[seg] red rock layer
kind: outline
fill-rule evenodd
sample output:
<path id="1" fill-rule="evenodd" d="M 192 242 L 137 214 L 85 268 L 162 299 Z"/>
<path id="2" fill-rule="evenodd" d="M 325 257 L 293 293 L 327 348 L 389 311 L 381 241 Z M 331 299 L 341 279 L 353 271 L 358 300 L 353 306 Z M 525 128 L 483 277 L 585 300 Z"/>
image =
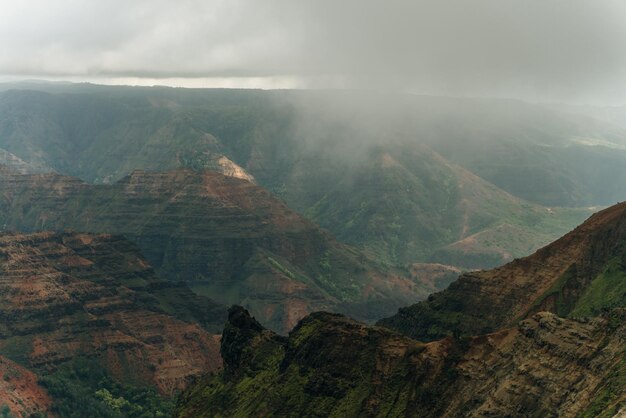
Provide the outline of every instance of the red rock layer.
<path id="1" fill-rule="evenodd" d="M 37 369 L 53 368 L 58 364 L 80 355 L 99 359 L 112 375 L 127 382 L 154 384 L 162 394 L 170 394 L 185 387 L 192 379 L 208 371 L 217 370 L 221 365 L 219 350 L 219 336 L 210 332 L 193 319 L 182 307 L 196 303 L 196 296 L 159 279 L 128 241 L 116 236 L 67 233 L 44 233 L 28 234 L 12 234 L 0 236 L 0 318 L 0 352 Z"/>

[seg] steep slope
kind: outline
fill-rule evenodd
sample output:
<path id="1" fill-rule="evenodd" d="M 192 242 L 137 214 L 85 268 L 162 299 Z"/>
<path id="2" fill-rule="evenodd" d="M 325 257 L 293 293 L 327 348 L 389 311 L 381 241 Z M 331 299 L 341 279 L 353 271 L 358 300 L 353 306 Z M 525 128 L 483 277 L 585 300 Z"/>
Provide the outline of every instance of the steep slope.
<path id="1" fill-rule="evenodd" d="M 382 320 L 378 324 L 396 329 L 405 334 L 420 340 L 431 340 L 455 333 L 470 335 L 488 332 L 512 324 L 538 311 L 551 311 L 563 316 L 596 315 L 604 308 L 626 305 L 626 299 L 623 295 L 626 272 L 626 203 L 621 203 L 597 213 L 569 234 L 529 256 L 492 270 L 464 274 L 446 290 L 430 296 L 428 300 L 407 308 L 403 308 L 393 317 Z"/>
<path id="2" fill-rule="evenodd" d="M 136 172 L 113 185 L 90 185 L 75 179 L 52 174 L 22 175 L 5 169 L 0 177 L 0 224 L 6 229 L 20 230 L 65 229 L 123 234 L 137 244 L 147 259 L 164 278 L 187 283 L 196 293 L 207 296 L 221 303 L 243 303 L 274 329 L 285 332 L 307 313 L 322 309 L 344 312 L 366 320 L 373 320 L 392 313 L 400 306 L 413 302 L 428 295 L 425 287 L 371 261 L 354 249 L 338 242 L 330 235 L 294 212 L 264 189 L 246 181 L 207 171 L 201 173 L 183 169 L 165 173 Z"/>
<path id="3" fill-rule="evenodd" d="M 23 367 L 5 358 L 0 356 L 0 375 L 3 377 L 0 381 L 0 413 L 7 417 L 6 411 L 10 411 L 13 416 L 27 417 L 47 414 L 50 417 L 54 416 L 51 412 L 52 400 L 46 390 L 38 384 L 36 375 Z"/>
<path id="4" fill-rule="evenodd" d="M 183 285 L 159 279 L 146 261 L 141 258 L 135 246 L 122 238 L 114 236 L 43 232 L 29 235 L 8 234 L 0 235 L 0 316 L 3 320 L 0 329 L 0 353 L 35 370 L 48 371 L 82 356 L 96 360 L 115 378 L 122 382 L 153 386 L 163 394 L 170 395 L 183 388 L 196 376 L 207 370 L 216 370 L 222 365 L 218 350 L 219 337 L 212 332 L 222 324 L 224 312 L 222 307 L 205 298 L 198 297 Z"/>
<path id="5" fill-rule="evenodd" d="M 31 83 L 0 84 L 0 148 L 36 166 L 44 166 L 91 181 L 116 181 L 136 169 L 167 170 L 183 165 L 215 169 L 215 158 L 222 154 L 261 178 L 261 184 L 271 189 L 289 180 L 289 173 L 308 150 L 320 148 L 354 149 L 355 143 L 363 147 L 388 143 L 391 138 L 403 138 L 432 147 L 443 156 L 516 196 L 549 206 L 609 205 L 625 193 L 626 181 L 619 180 L 626 169 L 626 131 L 599 114 L 594 118 L 577 111 L 559 109 L 511 100 L 456 98 L 358 92 L 302 91 L 273 91 L 112 87 L 81 84 L 56 85 Z"/>
<path id="6" fill-rule="evenodd" d="M 224 97 L 218 90 L 210 101 L 203 100 L 203 95 L 193 91 L 179 95 L 168 89 L 140 90 L 103 87 L 84 91 L 85 86 L 65 85 L 70 93 L 50 94 L 34 86 L 26 90 L 11 90 L 0 93 L 0 150 L 17 156 L 35 167 L 41 167 L 61 173 L 77 176 L 92 182 L 115 182 L 137 169 L 169 170 L 181 167 L 209 168 L 247 177 L 248 173 L 232 161 L 222 160 L 225 146 L 208 131 L 202 129 L 205 116 L 210 116 L 210 109 L 198 112 L 198 104 L 217 105 L 224 114 L 229 111 L 229 102 L 241 100 L 249 104 L 259 93 L 233 92 Z"/>
<path id="7" fill-rule="evenodd" d="M 495 266 L 528 254 L 564 234 L 587 217 L 591 211 L 559 208 L 550 209 L 526 202 L 507 193 L 458 166 L 447 161 L 427 147 L 393 144 L 373 148 L 363 162 L 346 170 L 342 181 L 329 187 L 325 195 L 305 213 L 317 223 L 335 233 L 339 239 L 352 244 L 361 245 L 371 254 L 391 264 L 404 264 L 414 262 L 437 262 L 471 269 Z"/>
<path id="8" fill-rule="evenodd" d="M 429 289 L 431 294 L 441 289 L 445 289 L 447 287 L 460 276 L 462 270 L 451 266 L 433 263 L 416 263 L 409 266 L 409 273 L 414 281 L 421 283 Z"/>
<path id="9" fill-rule="evenodd" d="M 285 339 L 265 330 L 241 308 L 233 307 L 223 334 L 221 350 L 225 363 L 224 371 L 206 377 L 188 389 L 178 401 L 177 416 L 390 416 L 457 417 L 501 416 L 520 417 L 621 417 L 626 410 L 626 202 L 597 213 L 575 230 L 531 256 L 492 270 L 466 274 L 444 291 L 381 322 L 385 327 L 367 326 L 336 314 L 314 313 L 303 319 Z"/>
<path id="10" fill-rule="evenodd" d="M 370 416 L 461 417 L 498 416 L 521 417 L 533 416 L 552 417 L 612 417 L 626 406 L 626 368 L 625 311 L 617 309 L 604 317 L 585 322 L 563 319 L 549 313 L 536 314 L 514 327 L 483 336 L 460 340 L 450 338 L 426 344 L 415 341 L 383 328 L 369 327 L 335 314 L 315 313 L 303 319 L 286 340 L 264 329 L 241 308 L 234 307 L 230 310 L 228 323 L 224 331 L 221 348 L 226 367 L 222 373 L 204 378 L 184 393 L 178 401 L 176 417 L 230 416 L 234 417 L 273 416 L 309 417 L 318 416 Z"/>
<path id="11" fill-rule="evenodd" d="M 368 94 L 363 92 L 306 92 L 110 87 L 87 85 L 26 83 L 0 87 L 0 99 L 0 149 L 35 167 L 45 167 L 92 182 L 116 182 L 136 169 L 162 171 L 181 167 L 209 169 L 257 181 L 296 210 L 313 218 L 341 238 L 361 246 L 387 263 L 450 262 L 465 268 L 487 268 L 529 253 L 560 236 L 582 220 L 581 213 L 549 209 L 513 200 L 499 188 L 516 196 L 550 206 L 583 206 L 612 204 L 626 192 L 626 136 L 625 130 L 593 119 L 514 101 Z M 456 189 L 479 178 L 487 181 L 476 187 L 490 189 L 482 201 L 460 196 Z M 382 146 L 401 167 L 382 165 L 380 155 L 371 157 Z M 471 207 L 489 207 L 484 219 Z M 476 227 L 470 235 L 462 233 L 468 223 Z M 359 218 L 350 222 L 356 208 Z M 419 191 L 420 195 L 402 192 L 406 190 Z"/>
<path id="12" fill-rule="evenodd" d="M 4 150 L 0 149 L 0 165 L 5 166 L 11 169 L 20 173 L 27 174 L 25 173 L 49 172 L 53 170 L 48 167 L 44 166 L 38 166 L 34 164 L 27 162 L 12 154 Z"/>

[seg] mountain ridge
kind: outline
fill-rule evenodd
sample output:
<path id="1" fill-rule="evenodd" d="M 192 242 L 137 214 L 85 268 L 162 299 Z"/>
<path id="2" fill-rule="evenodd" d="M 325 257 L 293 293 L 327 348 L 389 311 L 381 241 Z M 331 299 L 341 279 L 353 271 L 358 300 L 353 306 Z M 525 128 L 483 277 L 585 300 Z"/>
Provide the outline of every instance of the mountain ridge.
<path id="1" fill-rule="evenodd" d="M 426 296 L 428 289 L 419 282 L 406 277 L 399 271 L 375 263 L 353 248 L 337 241 L 328 233 L 290 209 L 266 190 L 247 181 L 208 171 L 198 172 L 188 169 L 179 169 L 164 173 L 137 171 L 112 185 L 91 185 L 74 178 L 51 174 L 22 175 L 5 169 L 0 176 L 0 224 L 5 229 L 32 231 L 44 229 L 123 234 L 135 243 L 160 275 L 172 281 L 184 281 L 196 292 L 225 304 L 244 303 L 273 328 L 285 333 L 306 313 L 322 309 L 337 309 L 367 320 L 374 320 L 398 307 Z"/>
<path id="2" fill-rule="evenodd" d="M 545 310 L 567 315 L 574 309 L 576 301 L 614 257 L 623 257 L 626 238 L 626 201 L 592 215 L 587 221 L 563 237 L 529 256 L 488 271 L 467 273 L 463 275 L 446 290 L 430 296 L 428 300 L 408 308 L 401 308 L 395 316 L 381 320 L 379 324 L 398 329 L 417 339 L 434 339 L 462 330 L 471 334 L 485 333 L 524 318 L 530 313 Z M 486 298 L 490 300 L 489 305 L 479 302 Z"/>
<path id="3" fill-rule="evenodd" d="M 268 91 L 137 88 L 73 85 L 42 85 L 39 92 L 14 90 L 0 93 L 0 148 L 29 164 L 34 172 L 49 169 L 96 183 L 114 183 L 136 169 L 166 171 L 180 167 L 215 170 L 254 179 L 293 208 L 327 227 L 332 233 L 385 262 L 402 267 L 415 262 L 440 262 L 470 269 L 488 268 L 527 254 L 553 240 L 581 221 L 585 211 L 555 209 L 559 206 L 584 207 L 609 204 L 626 190 L 620 179 L 626 164 L 626 151 L 585 145 L 575 138 L 596 138 L 598 144 L 626 142 L 626 132 L 593 119 L 587 120 L 536 105 L 509 101 L 384 95 L 385 106 L 380 105 L 381 98 L 362 92 L 333 92 Z M 459 180 L 432 182 L 442 170 L 441 158 L 526 201 L 509 208 L 520 214 L 525 211 L 526 223 L 517 216 L 513 223 L 499 207 L 498 193 L 493 193 L 486 202 L 496 218 L 486 225 L 485 232 L 470 239 L 454 230 L 459 223 L 466 223 L 462 209 L 452 210 L 438 199 L 447 197 L 440 191 L 450 189 L 450 199 Z M 365 184 L 351 180 L 365 174 L 372 186 L 385 186 L 388 191 L 408 186 L 424 193 L 424 201 L 431 199 L 449 209 L 441 214 L 421 205 L 418 197 L 400 193 L 387 196 L 397 207 L 385 208 L 379 197 L 357 187 Z M 410 176 L 368 167 L 368 152 L 385 145 L 392 153 L 412 155 L 400 165 L 412 169 Z M 362 205 L 384 209 L 373 216 L 360 212 L 359 231 L 346 213 Z M 538 221 L 530 200 L 554 208 L 554 213 Z M 420 225 L 418 243 L 405 237 L 394 227 L 407 228 Z M 487 222 L 477 213 L 472 223 Z M 535 222 L 546 222 L 542 229 Z M 395 218 L 413 221 L 400 223 Z M 513 238 L 503 228 L 516 234 Z M 508 198 L 503 204 L 512 206 Z"/>
<path id="4" fill-rule="evenodd" d="M 481 416 L 616 417 L 626 413 L 626 284 L 626 206 L 626 201 L 599 212 L 568 234 L 532 255 L 491 270 L 467 273 L 443 291 L 371 327 L 341 315 L 324 312 L 313 313 L 301 320 L 286 339 L 266 330 L 241 307 L 231 307 L 222 340 L 222 351 L 227 351 L 225 371 L 206 376 L 183 393 L 177 404 L 176 417 L 225 415 L 234 416 L 363 416 L 477 417 Z"/>
<path id="5" fill-rule="evenodd" d="M 408 338 L 385 328 L 367 326 L 340 315 L 320 312 L 305 317 L 286 339 L 265 330 L 241 308 L 232 307 L 222 342 L 222 350 L 228 350 L 226 371 L 203 378 L 182 394 L 178 401 L 175 417 L 206 417 L 225 414 L 233 417 L 256 416 L 408 416 L 431 417 L 526 416 L 567 417 L 580 416 L 609 417 L 618 416 L 626 409 L 626 368 L 623 336 L 625 311 L 617 309 L 589 322 L 564 319 L 547 312 L 538 313 L 521 322 L 518 327 L 502 329 L 494 333 L 460 340 L 451 337 L 425 344 Z"/>

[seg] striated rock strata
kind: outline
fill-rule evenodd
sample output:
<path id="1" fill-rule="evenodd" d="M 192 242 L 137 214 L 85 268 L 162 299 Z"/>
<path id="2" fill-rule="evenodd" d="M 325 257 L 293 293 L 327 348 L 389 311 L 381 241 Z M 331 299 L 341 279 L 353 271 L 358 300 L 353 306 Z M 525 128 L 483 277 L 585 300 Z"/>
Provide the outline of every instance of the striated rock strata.
<path id="1" fill-rule="evenodd" d="M 449 338 L 429 343 L 421 343 L 384 328 L 367 326 L 336 314 L 315 313 L 302 320 L 286 340 L 261 327 L 240 308 L 230 310 L 230 319 L 223 336 L 222 350 L 226 364 L 224 372 L 205 378 L 187 390 L 179 400 L 177 417 L 230 416 L 234 417 L 287 416 L 300 417 L 337 416 L 479 417 L 494 416 L 523 417 L 533 416 L 550 417 L 600 416 L 613 417 L 626 403 L 626 311 L 618 309 L 590 321 L 568 320 L 546 312 L 535 314 L 514 327 L 481 336 L 462 339 Z"/>
<path id="2" fill-rule="evenodd" d="M 8 408 L 14 416 L 27 417 L 37 413 L 45 414 L 49 417 L 54 417 L 50 411 L 52 404 L 52 400 L 44 388 L 37 383 L 37 376 L 31 371 L 5 358 L 0 356 L 0 406 L 3 408 Z"/>
<path id="3" fill-rule="evenodd" d="M 492 270 L 466 273 L 444 291 L 430 296 L 428 300 L 400 310 L 395 316 L 379 321 L 380 325 L 390 327 L 419 340 L 431 340 L 458 333 L 469 335 L 490 332 L 499 328 L 512 325 L 538 311 L 550 311 L 563 316 L 578 316 L 581 301 L 592 298 L 594 290 L 596 301 L 589 301 L 593 308 L 584 312 L 588 315 L 600 313 L 601 307 L 626 306 L 626 299 L 622 295 L 626 288 L 626 202 L 611 207 L 595 214 L 580 226 L 560 239 L 531 255 Z M 616 292 L 623 292 L 612 300 L 605 298 L 603 287 L 617 286 Z"/>
<path id="4" fill-rule="evenodd" d="M 264 329 L 241 308 L 231 308 L 222 341 L 225 370 L 192 386 L 179 400 L 177 416 L 312 416 L 521 417 L 622 417 L 626 406 L 626 202 L 598 213 L 568 235 L 530 256 L 494 270 L 466 274 L 446 290 L 415 306 L 401 310 L 397 316 L 380 322 L 401 331 L 364 325 L 339 315 L 321 312 L 309 315 L 298 324 L 286 339 Z M 427 343 L 406 335 L 433 340 Z"/>
<path id="5" fill-rule="evenodd" d="M 207 171 L 178 170 L 165 173 L 135 172 L 114 185 L 89 185 L 72 178 L 53 174 L 22 175 L 6 169 L 0 172 L 0 225 L 7 229 L 32 231 L 45 229 L 60 230 L 68 228 L 81 231 L 123 234 L 137 244 L 147 259 L 164 279 L 187 282 L 194 291 L 226 304 L 242 303 L 275 330 L 285 332 L 310 312 L 323 309 L 344 312 L 365 320 L 373 320 L 392 313 L 399 307 L 426 297 L 427 287 L 373 262 L 353 248 L 337 242 L 331 235 L 289 209 L 284 203 L 251 182 Z"/>
<path id="6" fill-rule="evenodd" d="M 0 353 L 33 369 L 44 372 L 81 355 L 98 360 L 113 377 L 128 383 L 153 385 L 163 394 L 168 395 L 180 390 L 203 372 L 220 369 L 219 336 L 214 333 L 223 323 L 225 309 L 208 299 L 194 295 L 186 286 L 159 279 L 134 245 L 120 236 L 41 232 L 33 234 L 5 234 L 0 236 Z"/>

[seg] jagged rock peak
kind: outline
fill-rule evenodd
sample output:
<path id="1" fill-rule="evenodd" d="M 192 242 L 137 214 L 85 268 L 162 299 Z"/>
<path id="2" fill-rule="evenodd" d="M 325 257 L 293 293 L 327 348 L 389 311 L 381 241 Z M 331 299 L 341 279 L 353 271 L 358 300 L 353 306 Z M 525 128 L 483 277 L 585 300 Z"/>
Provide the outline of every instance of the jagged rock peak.
<path id="1" fill-rule="evenodd" d="M 228 319 L 227 328 L 229 324 L 232 326 L 230 329 L 236 328 L 242 331 L 249 330 L 259 332 L 263 331 L 265 328 L 253 317 L 250 314 L 246 309 L 241 306 L 237 305 L 233 305 L 228 312 Z"/>
<path id="2" fill-rule="evenodd" d="M 223 331 L 221 343 L 221 355 L 224 362 L 224 369 L 227 376 L 238 376 L 253 370 L 257 370 L 265 365 L 271 356 L 265 354 L 273 352 L 277 348 L 283 348 L 286 339 L 263 327 L 247 310 L 240 306 L 234 305 L 228 310 L 228 320 Z M 256 353 L 261 350 L 261 354 Z"/>

